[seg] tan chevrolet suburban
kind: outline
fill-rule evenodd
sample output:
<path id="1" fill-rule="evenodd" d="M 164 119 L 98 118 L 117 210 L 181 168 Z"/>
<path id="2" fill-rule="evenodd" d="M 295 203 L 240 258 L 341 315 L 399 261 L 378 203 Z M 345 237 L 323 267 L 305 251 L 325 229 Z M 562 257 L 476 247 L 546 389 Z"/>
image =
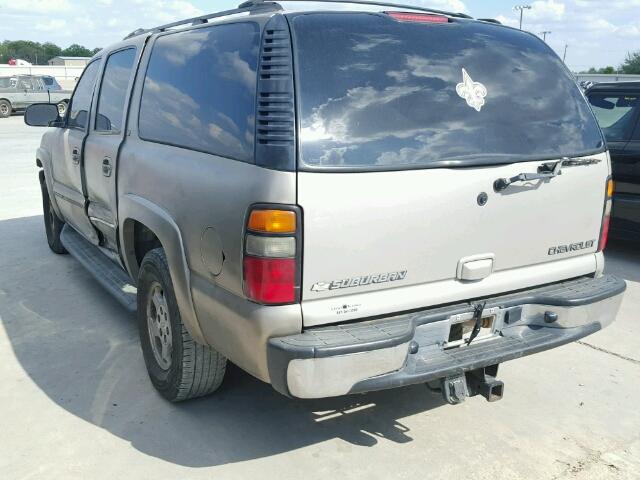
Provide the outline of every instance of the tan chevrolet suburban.
<path id="1" fill-rule="evenodd" d="M 626 287 L 624 281 L 603 273 L 612 189 L 609 154 L 591 109 L 565 65 L 543 41 L 528 33 L 456 13 L 383 3 L 347 10 L 297 11 L 286 11 L 278 3 L 254 0 L 230 10 L 136 32 L 96 55 L 83 73 L 63 120 L 54 105 L 34 105 L 25 112 L 28 125 L 50 125 L 37 152 L 47 238 L 52 251 L 74 255 L 125 307 L 137 313 L 141 343 L 151 382 L 166 399 L 178 401 L 208 394 L 220 387 L 228 359 L 285 395 L 300 398 L 328 397 L 422 383 L 438 387 L 451 404 L 479 394 L 492 401 L 503 397 L 503 384 L 495 377 L 500 363 L 575 341 L 612 323 Z"/>

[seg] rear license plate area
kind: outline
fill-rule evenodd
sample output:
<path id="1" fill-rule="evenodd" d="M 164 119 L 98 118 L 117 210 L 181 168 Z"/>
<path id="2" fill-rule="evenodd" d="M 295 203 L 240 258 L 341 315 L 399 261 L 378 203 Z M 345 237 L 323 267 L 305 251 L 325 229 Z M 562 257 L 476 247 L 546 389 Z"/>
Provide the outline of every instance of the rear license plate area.
<path id="1" fill-rule="evenodd" d="M 452 320 L 450 325 L 448 338 L 444 346 L 445 349 L 457 347 L 466 346 L 476 324 L 476 320 L 472 318 L 470 319 L 456 320 Z M 477 337 L 473 340 L 475 342 L 492 337 L 495 333 L 496 321 L 496 315 L 484 315 L 481 320 L 481 327 Z"/>

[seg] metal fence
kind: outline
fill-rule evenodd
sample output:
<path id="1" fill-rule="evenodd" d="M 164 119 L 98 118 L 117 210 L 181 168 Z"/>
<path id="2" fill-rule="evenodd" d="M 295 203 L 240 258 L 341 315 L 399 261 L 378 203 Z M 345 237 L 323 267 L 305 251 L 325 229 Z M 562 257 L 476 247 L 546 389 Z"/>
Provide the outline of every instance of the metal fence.
<path id="1" fill-rule="evenodd" d="M 574 74 L 578 82 L 587 81 L 596 83 L 611 82 L 640 81 L 640 75 L 618 74 Z"/>

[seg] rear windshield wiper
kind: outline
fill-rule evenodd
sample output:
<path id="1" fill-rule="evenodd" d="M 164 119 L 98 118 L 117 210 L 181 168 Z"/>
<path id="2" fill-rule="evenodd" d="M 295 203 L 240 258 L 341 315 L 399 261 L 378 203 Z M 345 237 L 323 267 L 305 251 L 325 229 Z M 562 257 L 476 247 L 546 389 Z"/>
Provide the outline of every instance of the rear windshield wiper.
<path id="1" fill-rule="evenodd" d="M 544 163 L 538 167 L 538 173 L 522 173 L 508 179 L 504 178 L 497 179 L 494 183 L 494 188 L 496 192 L 504 191 L 510 184 L 518 182 L 523 182 L 541 179 L 550 179 L 562 174 L 562 167 L 587 166 L 597 164 L 603 160 L 596 158 L 581 158 L 563 157 L 563 159 L 557 162 L 550 162 Z"/>
<path id="2" fill-rule="evenodd" d="M 537 173 L 522 173 L 510 178 L 499 178 L 494 183 L 494 189 L 496 192 L 500 192 L 504 190 L 513 183 L 530 181 L 544 179 L 552 179 L 562 174 L 562 167 L 565 161 L 570 159 L 564 159 L 554 163 L 546 163 L 540 166 Z"/>

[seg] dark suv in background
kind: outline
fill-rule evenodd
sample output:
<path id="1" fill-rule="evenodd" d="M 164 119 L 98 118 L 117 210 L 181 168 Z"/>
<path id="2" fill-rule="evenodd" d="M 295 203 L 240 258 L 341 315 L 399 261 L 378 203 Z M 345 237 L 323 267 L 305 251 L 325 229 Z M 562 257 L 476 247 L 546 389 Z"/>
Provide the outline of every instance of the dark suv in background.
<path id="1" fill-rule="evenodd" d="M 612 162 L 612 172 L 615 188 L 610 235 L 615 238 L 634 240 L 640 241 L 640 101 L 640 82 L 620 82 L 616 83 L 600 83 L 589 88 L 586 93 L 607 141 Z"/>

